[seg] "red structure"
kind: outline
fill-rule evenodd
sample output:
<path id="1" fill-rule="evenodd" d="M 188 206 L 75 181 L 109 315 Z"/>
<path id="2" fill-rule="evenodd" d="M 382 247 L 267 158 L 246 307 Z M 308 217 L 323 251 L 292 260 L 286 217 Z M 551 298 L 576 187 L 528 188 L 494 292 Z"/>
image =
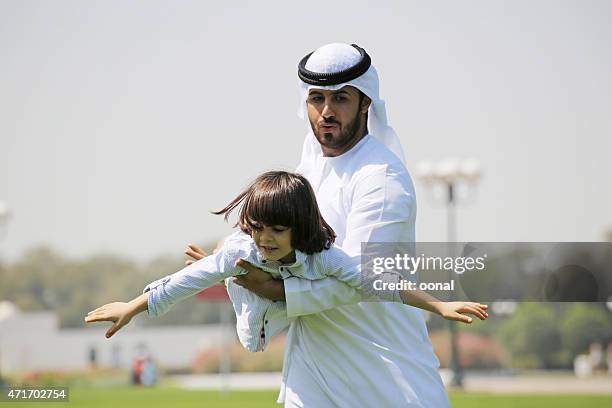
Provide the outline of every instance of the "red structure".
<path id="1" fill-rule="evenodd" d="M 202 291 L 196 295 L 196 298 L 201 301 L 224 302 L 229 302 L 229 297 L 226 290 L 225 286 L 221 283 L 220 283 Z"/>

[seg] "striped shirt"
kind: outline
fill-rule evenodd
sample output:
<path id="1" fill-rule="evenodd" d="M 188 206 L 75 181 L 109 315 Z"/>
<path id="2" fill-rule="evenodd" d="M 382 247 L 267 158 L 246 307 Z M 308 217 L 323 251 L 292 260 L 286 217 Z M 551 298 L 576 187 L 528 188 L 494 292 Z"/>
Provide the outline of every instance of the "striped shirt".
<path id="1" fill-rule="evenodd" d="M 295 262 L 291 264 L 284 264 L 274 261 L 268 261 L 264 259 L 250 236 L 239 231 L 227 238 L 219 251 L 196 262 L 173 274 L 155 281 L 145 287 L 144 292 L 150 292 L 148 303 L 148 314 L 151 318 L 165 313 L 176 303 L 198 293 L 202 290 L 224 280 L 237 317 L 237 332 L 241 344 L 250 351 L 263 351 L 270 338 L 284 327 L 282 320 L 286 320 L 286 302 L 276 302 L 263 298 L 232 282 L 231 277 L 246 274 L 245 270 L 235 265 L 239 259 L 243 259 L 269 273 L 276 279 L 296 277 L 312 280 L 318 280 L 328 277 L 333 277 L 356 289 L 363 289 L 363 283 L 360 264 L 360 256 L 350 256 L 335 246 L 317 253 L 309 255 L 295 249 Z M 380 296 L 390 301 L 401 301 L 398 292 L 381 292 Z M 279 315 L 284 317 L 277 326 L 267 324 L 270 317 Z M 271 321 L 280 321 L 272 317 Z"/>

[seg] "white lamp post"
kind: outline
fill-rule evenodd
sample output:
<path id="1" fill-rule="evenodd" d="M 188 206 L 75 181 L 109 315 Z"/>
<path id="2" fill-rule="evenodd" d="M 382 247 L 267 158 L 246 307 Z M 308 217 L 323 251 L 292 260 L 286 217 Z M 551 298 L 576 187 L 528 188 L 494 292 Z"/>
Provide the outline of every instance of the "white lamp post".
<path id="1" fill-rule="evenodd" d="M 10 212 L 9 208 L 4 202 L 0 200 L 0 238 L 2 238 L 4 233 L 4 227 L 6 223 L 7 223 L 10 216 Z"/>
<path id="2" fill-rule="evenodd" d="M 475 186 L 479 180 L 481 175 L 481 171 L 480 164 L 474 159 L 461 160 L 455 159 L 448 159 L 437 163 L 426 161 L 420 162 L 417 166 L 416 177 L 428 187 L 441 186 L 445 188 L 447 196 L 445 201 L 447 208 L 447 242 L 456 242 L 456 214 L 455 207 L 457 203 L 457 189 L 459 185 Z M 452 385 L 458 387 L 462 387 L 463 383 L 463 371 L 460 362 L 456 331 L 456 326 L 454 321 L 449 321 L 449 327 L 451 346 L 451 368 L 453 372 Z"/>
<path id="3" fill-rule="evenodd" d="M 4 227 L 5 225 L 8 221 L 10 214 L 10 212 L 8 206 L 2 201 L 0 201 L 0 239 L 3 237 L 4 233 Z M 0 354 L 0 386 L 4 385 L 4 381 L 2 377 L 2 362 L 1 351 Z M 0 342 L 1 344 L 1 340 L 0 338 Z"/>

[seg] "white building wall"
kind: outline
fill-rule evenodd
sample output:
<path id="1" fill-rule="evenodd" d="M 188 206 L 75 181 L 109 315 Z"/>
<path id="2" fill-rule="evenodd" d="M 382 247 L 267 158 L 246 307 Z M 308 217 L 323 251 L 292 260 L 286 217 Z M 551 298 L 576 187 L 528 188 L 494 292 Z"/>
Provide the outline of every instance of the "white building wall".
<path id="1" fill-rule="evenodd" d="M 80 369 L 89 367 L 89 355 L 91 347 L 96 350 L 96 359 L 98 367 L 113 367 L 113 347 L 118 350 L 118 367 L 129 368 L 140 344 L 144 347 L 162 368 L 181 368 L 191 366 L 193 360 L 200 351 L 220 346 L 224 343 L 236 341 L 234 326 L 226 325 L 224 331 L 221 325 L 142 327 L 133 323 L 114 335 L 111 339 L 105 339 L 105 333 L 111 323 L 80 329 L 59 329 L 57 316 L 49 312 L 19 314 L 0 320 L 0 372 L 31 370 Z"/>

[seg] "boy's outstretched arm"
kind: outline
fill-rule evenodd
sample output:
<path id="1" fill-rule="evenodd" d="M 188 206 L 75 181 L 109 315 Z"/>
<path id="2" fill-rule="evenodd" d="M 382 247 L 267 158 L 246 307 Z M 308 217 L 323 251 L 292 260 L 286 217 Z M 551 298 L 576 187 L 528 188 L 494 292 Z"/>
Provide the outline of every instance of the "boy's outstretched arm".
<path id="1" fill-rule="evenodd" d="M 435 313 L 448 320 L 453 320 L 465 323 L 472 323 L 472 318 L 466 315 L 470 314 L 475 316 L 484 321 L 488 316 L 487 309 L 488 305 L 472 302 L 461 302 L 463 301 L 447 302 L 441 301 L 423 291 L 417 290 L 401 290 L 400 296 L 404 304 L 410 305 L 419 308 Z"/>
<path id="2" fill-rule="evenodd" d="M 106 337 L 108 338 L 112 337 L 116 332 L 129 323 L 133 317 L 142 312 L 147 310 L 150 292 L 146 292 L 139 296 L 129 302 L 117 302 L 106 304 L 88 313 L 84 320 L 87 323 L 106 321 L 110 321 L 114 323 L 108 331 L 107 330 Z"/>

